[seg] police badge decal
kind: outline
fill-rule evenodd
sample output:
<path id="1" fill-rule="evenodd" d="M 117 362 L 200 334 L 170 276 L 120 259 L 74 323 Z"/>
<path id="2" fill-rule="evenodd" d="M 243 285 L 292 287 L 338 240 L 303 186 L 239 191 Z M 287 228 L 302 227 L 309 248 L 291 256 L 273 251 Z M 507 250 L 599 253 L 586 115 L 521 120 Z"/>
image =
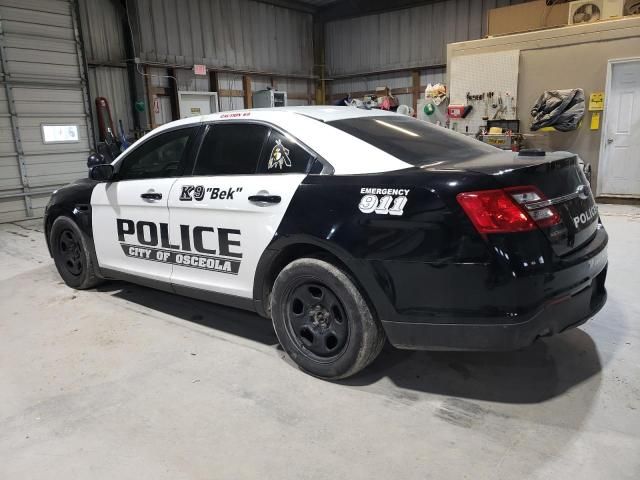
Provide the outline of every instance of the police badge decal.
<path id="1" fill-rule="evenodd" d="M 280 168 L 282 171 L 283 166 L 291 167 L 291 161 L 289 157 L 289 149 L 283 146 L 282 141 L 276 138 L 276 143 L 273 148 L 271 152 L 268 164 L 268 169 L 276 168 Z"/>

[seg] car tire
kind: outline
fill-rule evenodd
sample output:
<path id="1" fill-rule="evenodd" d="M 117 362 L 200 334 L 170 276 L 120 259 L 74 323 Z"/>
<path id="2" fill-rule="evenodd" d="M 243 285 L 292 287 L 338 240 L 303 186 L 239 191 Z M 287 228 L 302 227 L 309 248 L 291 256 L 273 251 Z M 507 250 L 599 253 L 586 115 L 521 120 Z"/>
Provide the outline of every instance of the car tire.
<path id="1" fill-rule="evenodd" d="M 271 314 L 274 328 L 281 345 L 290 358 L 304 371 L 318 377 L 335 380 L 352 376 L 370 364 L 379 354 L 386 340 L 382 327 L 355 283 L 345 271 L 324 260 L 313 258 L 302 258 L 289 263 L 276 277 L 271 296 Z"/>
<path id="2" fill-rule="evenodd" d="M 95 287 L 103 281 L 95 272 L 89 245 L 85 235 L 72 219 L 61 215 L 53 222 L 49 236 L 52 255 L 57 269 L 64 282 L 70 287 L 81 290 Z"/>

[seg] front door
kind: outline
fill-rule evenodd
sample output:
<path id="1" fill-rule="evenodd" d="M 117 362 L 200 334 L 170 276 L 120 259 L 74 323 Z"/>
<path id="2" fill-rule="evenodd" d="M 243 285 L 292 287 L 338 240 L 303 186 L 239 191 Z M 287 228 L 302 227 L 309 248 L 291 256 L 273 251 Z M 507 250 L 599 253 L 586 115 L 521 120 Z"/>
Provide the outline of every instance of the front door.
<path id="1" fill-rule="evenodd" d="M 300 147 L 292 138 L 286 137 L 262 124 L 235 122 L 222 122 L 209 126 L 198 155 L 192 177 L 179 178 L 172 190 L 169 201 L 172 238 L 179 238 L 182 252 L 173 269 L 172 284 L 247 298 L 252 298 L 255 271 L 260 257 L 273 238 L 295 192 L 305 176 L 313 155 Z"/>
<path id="2" fill-rule="evenodd" d="M 98 184 L 93 190 L 91 202 L 92 210 L 92 225 L 97 259 L 100 267 L 163 282 L 170 283 L 172 264 L 164 260 L 162 248 L 169 247 L 169 220 L 168 199 L 173 185 L 181 172 L 190 140 L 194 135 L 197 128 L 191 127 L 165 132 L 151 138 L 133 149 L 115 164 L 116 176 L 112 182 Z"/>
<path id="3" fill-rule="evenodd" d="M 601 162 L 603 166 L 602 179 L 602 194 L 640 196 L 640 60 L 628 62 L 612 63 L 609 98 L 605 99 L 606 103 L 606 123 L 604 134 L 603 158 Z"/>

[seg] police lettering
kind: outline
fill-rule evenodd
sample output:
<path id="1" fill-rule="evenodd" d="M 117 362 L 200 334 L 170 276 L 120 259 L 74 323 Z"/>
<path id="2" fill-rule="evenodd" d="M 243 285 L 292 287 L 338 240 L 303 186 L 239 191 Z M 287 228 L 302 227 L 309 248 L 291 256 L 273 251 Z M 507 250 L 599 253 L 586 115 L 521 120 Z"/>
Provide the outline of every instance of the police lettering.
<path id="1" fill-rule="evenodd" d="M 574 226 L 577 228 L 582 224 L 585 224 L 589 222 L 597 215 L 598 211 L 597 207 L 598 206 L 594 205 L 586 211 L 577 216 L 573 217 Z"/>
<path id="2" fill-rule="evenodd" d="M 236 229 L 218 228 L 203 226 L 190 227 L 189 225 L 179 225 L 180 239 L 180 244 L 172 244 L 169 240 L 169 224 L 144 221 L 136 221 L 125 219 L 116 219 L 118 240 L 123 243 L 131 240 L 130 236 L 135 237 L 138 244 L 151 247 L 159 246 L 166 249 L 177 250 L 188 252 L 193 251 L 204 254 L 213 255 L 218 255 L 235 258 L 242 258 L 240 237 L 241 231 Z M 149 254 L 145 252 L 145 248 L 139 248 L 134 252 L 130 252 L 130 255 L 142 258 L 149 258 Z"/>
<path id="3" fill-rule="evenodd" d="M 206 268 L 212 270 L 217 270 L 225 272 L 232 272 L 232 266 L 231 262 L 209 257 L 201 257 L 193 255 L 177 254 L 175 258 L 176 263 L 199 268 Z"/>

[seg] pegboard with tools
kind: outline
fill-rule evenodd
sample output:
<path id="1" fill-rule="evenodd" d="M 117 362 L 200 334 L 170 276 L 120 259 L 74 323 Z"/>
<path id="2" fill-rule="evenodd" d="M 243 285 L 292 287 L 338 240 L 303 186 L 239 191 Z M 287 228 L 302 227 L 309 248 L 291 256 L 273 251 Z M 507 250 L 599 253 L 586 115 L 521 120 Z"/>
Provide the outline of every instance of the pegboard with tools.
<path id="1" fill-rule="evenodd" d="M 452 59 L 450 78 L 450 105 L 464 106 L 467 113 L 457 118 L 449 118 L 450 128 L 463 133 L 475 134 L 482 127 L 486 125 L 486 120 L 501 119 L 508 120 L 517 119 L 517 92 L 520 51 L 516 50 L 498 52 L 456 56 Z"/>

